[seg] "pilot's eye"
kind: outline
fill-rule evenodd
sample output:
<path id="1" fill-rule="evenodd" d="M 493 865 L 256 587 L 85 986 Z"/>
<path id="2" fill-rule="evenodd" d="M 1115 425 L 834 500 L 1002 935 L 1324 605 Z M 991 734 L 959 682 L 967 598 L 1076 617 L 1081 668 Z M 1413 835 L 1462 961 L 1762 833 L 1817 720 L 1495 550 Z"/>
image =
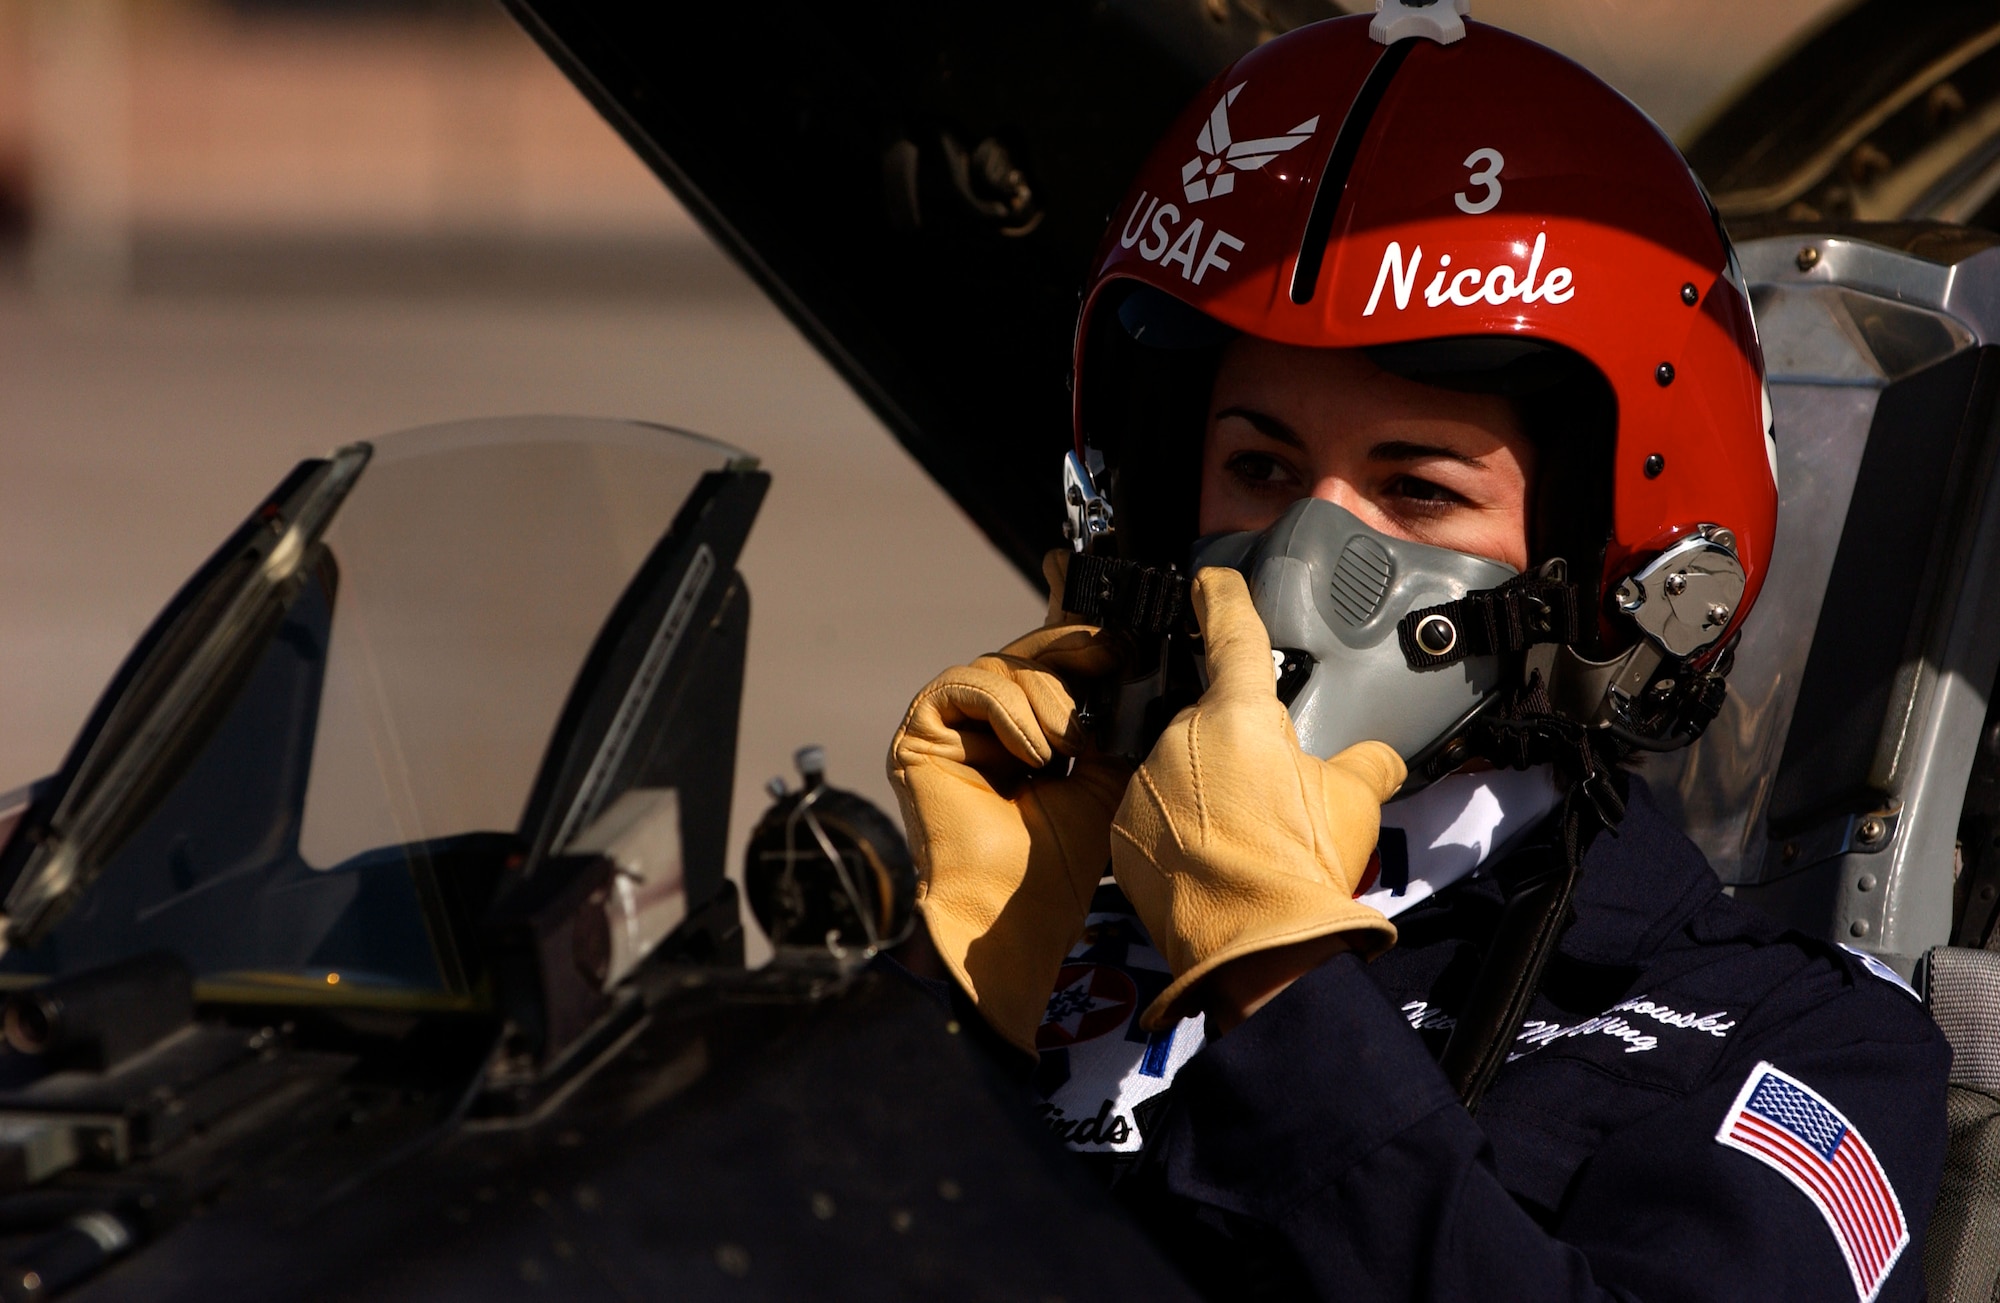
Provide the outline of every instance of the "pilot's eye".
<path id="1" fill-rule="evenodd" d="M 1241 482 L 1257 486 L 1297 485 L 1300 481 L 1296 473 L 1282 460 L 1265 453 L 1246 451 L 1232 454 L 1225 463 L 1226 470 Z"/>
<path id="2" fill-rule="evenodd" d="M 1386 487 L 1389 496 L 1420 509 L 1435 510 L 1465 503 L 1466 499 L 1454 491 L 1436 483 L 1413 475 L 1404 475 L 1393 478 Z"/>

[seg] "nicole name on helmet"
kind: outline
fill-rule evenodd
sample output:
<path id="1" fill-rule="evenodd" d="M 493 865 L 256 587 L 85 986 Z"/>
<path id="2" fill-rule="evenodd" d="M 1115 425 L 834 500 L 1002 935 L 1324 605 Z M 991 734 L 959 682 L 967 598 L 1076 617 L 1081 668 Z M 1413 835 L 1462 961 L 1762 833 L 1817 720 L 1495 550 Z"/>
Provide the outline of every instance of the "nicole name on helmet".
<path id="1" fill-rule="evenodd" d="M 1424 291 L 1424 302 L 1430 309 L 1450 305 L 1470 307 L 1484 302 L 1498 307 L 1516 298 L 1525 303 L 1563 304 L 1574 296 L 1573 271 L 1565 266 L 1550 268 L 1545 277 L 1540 270 L 1546 254 L 1547 235 L 1537 234 L 1532 249 L 1516 243 L 1515 253 L 1528 258 L 1524 276 L 1508 263 L 1487 270 L 1469 266 L 1452 273 L 1450 255 L 1440 256 L 1438 271 Z M 1386 248 L 1363 317 L 1375 315 L 1385 288 L 1391 289 L 1397 310 L 1407 310 L 1420 274 L 1424 253 L 1420 245 L 1413 249 L 1406 265 L 1400 243 L 1392 240 Z"/>

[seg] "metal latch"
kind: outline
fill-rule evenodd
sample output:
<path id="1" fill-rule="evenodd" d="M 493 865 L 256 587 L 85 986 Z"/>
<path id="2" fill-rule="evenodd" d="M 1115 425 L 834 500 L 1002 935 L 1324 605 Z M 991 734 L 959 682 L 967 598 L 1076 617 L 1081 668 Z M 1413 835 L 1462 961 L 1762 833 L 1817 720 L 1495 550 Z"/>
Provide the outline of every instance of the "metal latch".
<path id="1" fill-rule="evenodd" d="M 1684 659 L 1699 653 L 1723 636 L 1738 608 L 1746 583 L 1732 532 L 1717 526 L 1703 525 L 1618 585 L 1612 594 L 1618 610 L 1631 617 L 1643 632 L 1668 655 Z"/>
<path id="2" fill-rule="evenodd" d="M 1092 470 L 1073 449 L 1065 455 L 1063 465 L 1063 487 L 1066 516 L 1064 528 L 1065 535 L 1076 552 L 1085 552 L 1092 542 L 1112 532 L 1113 509 L 1095 485 Z"/>

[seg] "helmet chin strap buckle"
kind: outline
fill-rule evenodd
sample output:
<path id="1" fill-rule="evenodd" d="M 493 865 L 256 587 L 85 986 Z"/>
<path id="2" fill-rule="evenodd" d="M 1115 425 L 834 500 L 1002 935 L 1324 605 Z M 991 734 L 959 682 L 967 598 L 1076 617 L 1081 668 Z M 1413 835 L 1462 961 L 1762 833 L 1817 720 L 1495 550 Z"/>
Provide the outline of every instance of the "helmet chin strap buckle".
<path id="1" fill-rule="evenodd" d="M 1429 39 L 1441 45 L 1448 45 L 1463 39 L 1466 34 L 1463 17 L 1469 13 L 1469 0 L 1377 0 L 1377 13 L 1370 26 L 1369 33 L 1372 39 L 1384 45 L 1393 45 L 1402 40 L 1413 38 Z"/>

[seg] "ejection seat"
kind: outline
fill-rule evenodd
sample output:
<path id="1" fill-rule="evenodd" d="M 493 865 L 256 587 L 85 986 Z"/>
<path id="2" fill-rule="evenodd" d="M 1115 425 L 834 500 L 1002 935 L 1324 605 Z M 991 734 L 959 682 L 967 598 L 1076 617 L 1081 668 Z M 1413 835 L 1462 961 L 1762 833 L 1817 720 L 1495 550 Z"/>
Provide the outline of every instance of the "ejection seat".
<path id="1" fill-rule="evenodd" d="M 1728 704 L 1696 748 L 1649 758 L 1643 770 L 1736 894 L 1800 930 L 1878 958 L 1923 991 L 1953 1046 L 1950 1157 L 1924 1260 L 1933 1299 L 1988 1302 L 2000 1297 L 2000 801 L 2000 283 L 2000 235 L 1928 224 L 1813 226 L 1744 240 L 1738 245 L 1769 368 L 1780 498 L 1777 548 L 1756 616 L 1738 649 Z"/>

